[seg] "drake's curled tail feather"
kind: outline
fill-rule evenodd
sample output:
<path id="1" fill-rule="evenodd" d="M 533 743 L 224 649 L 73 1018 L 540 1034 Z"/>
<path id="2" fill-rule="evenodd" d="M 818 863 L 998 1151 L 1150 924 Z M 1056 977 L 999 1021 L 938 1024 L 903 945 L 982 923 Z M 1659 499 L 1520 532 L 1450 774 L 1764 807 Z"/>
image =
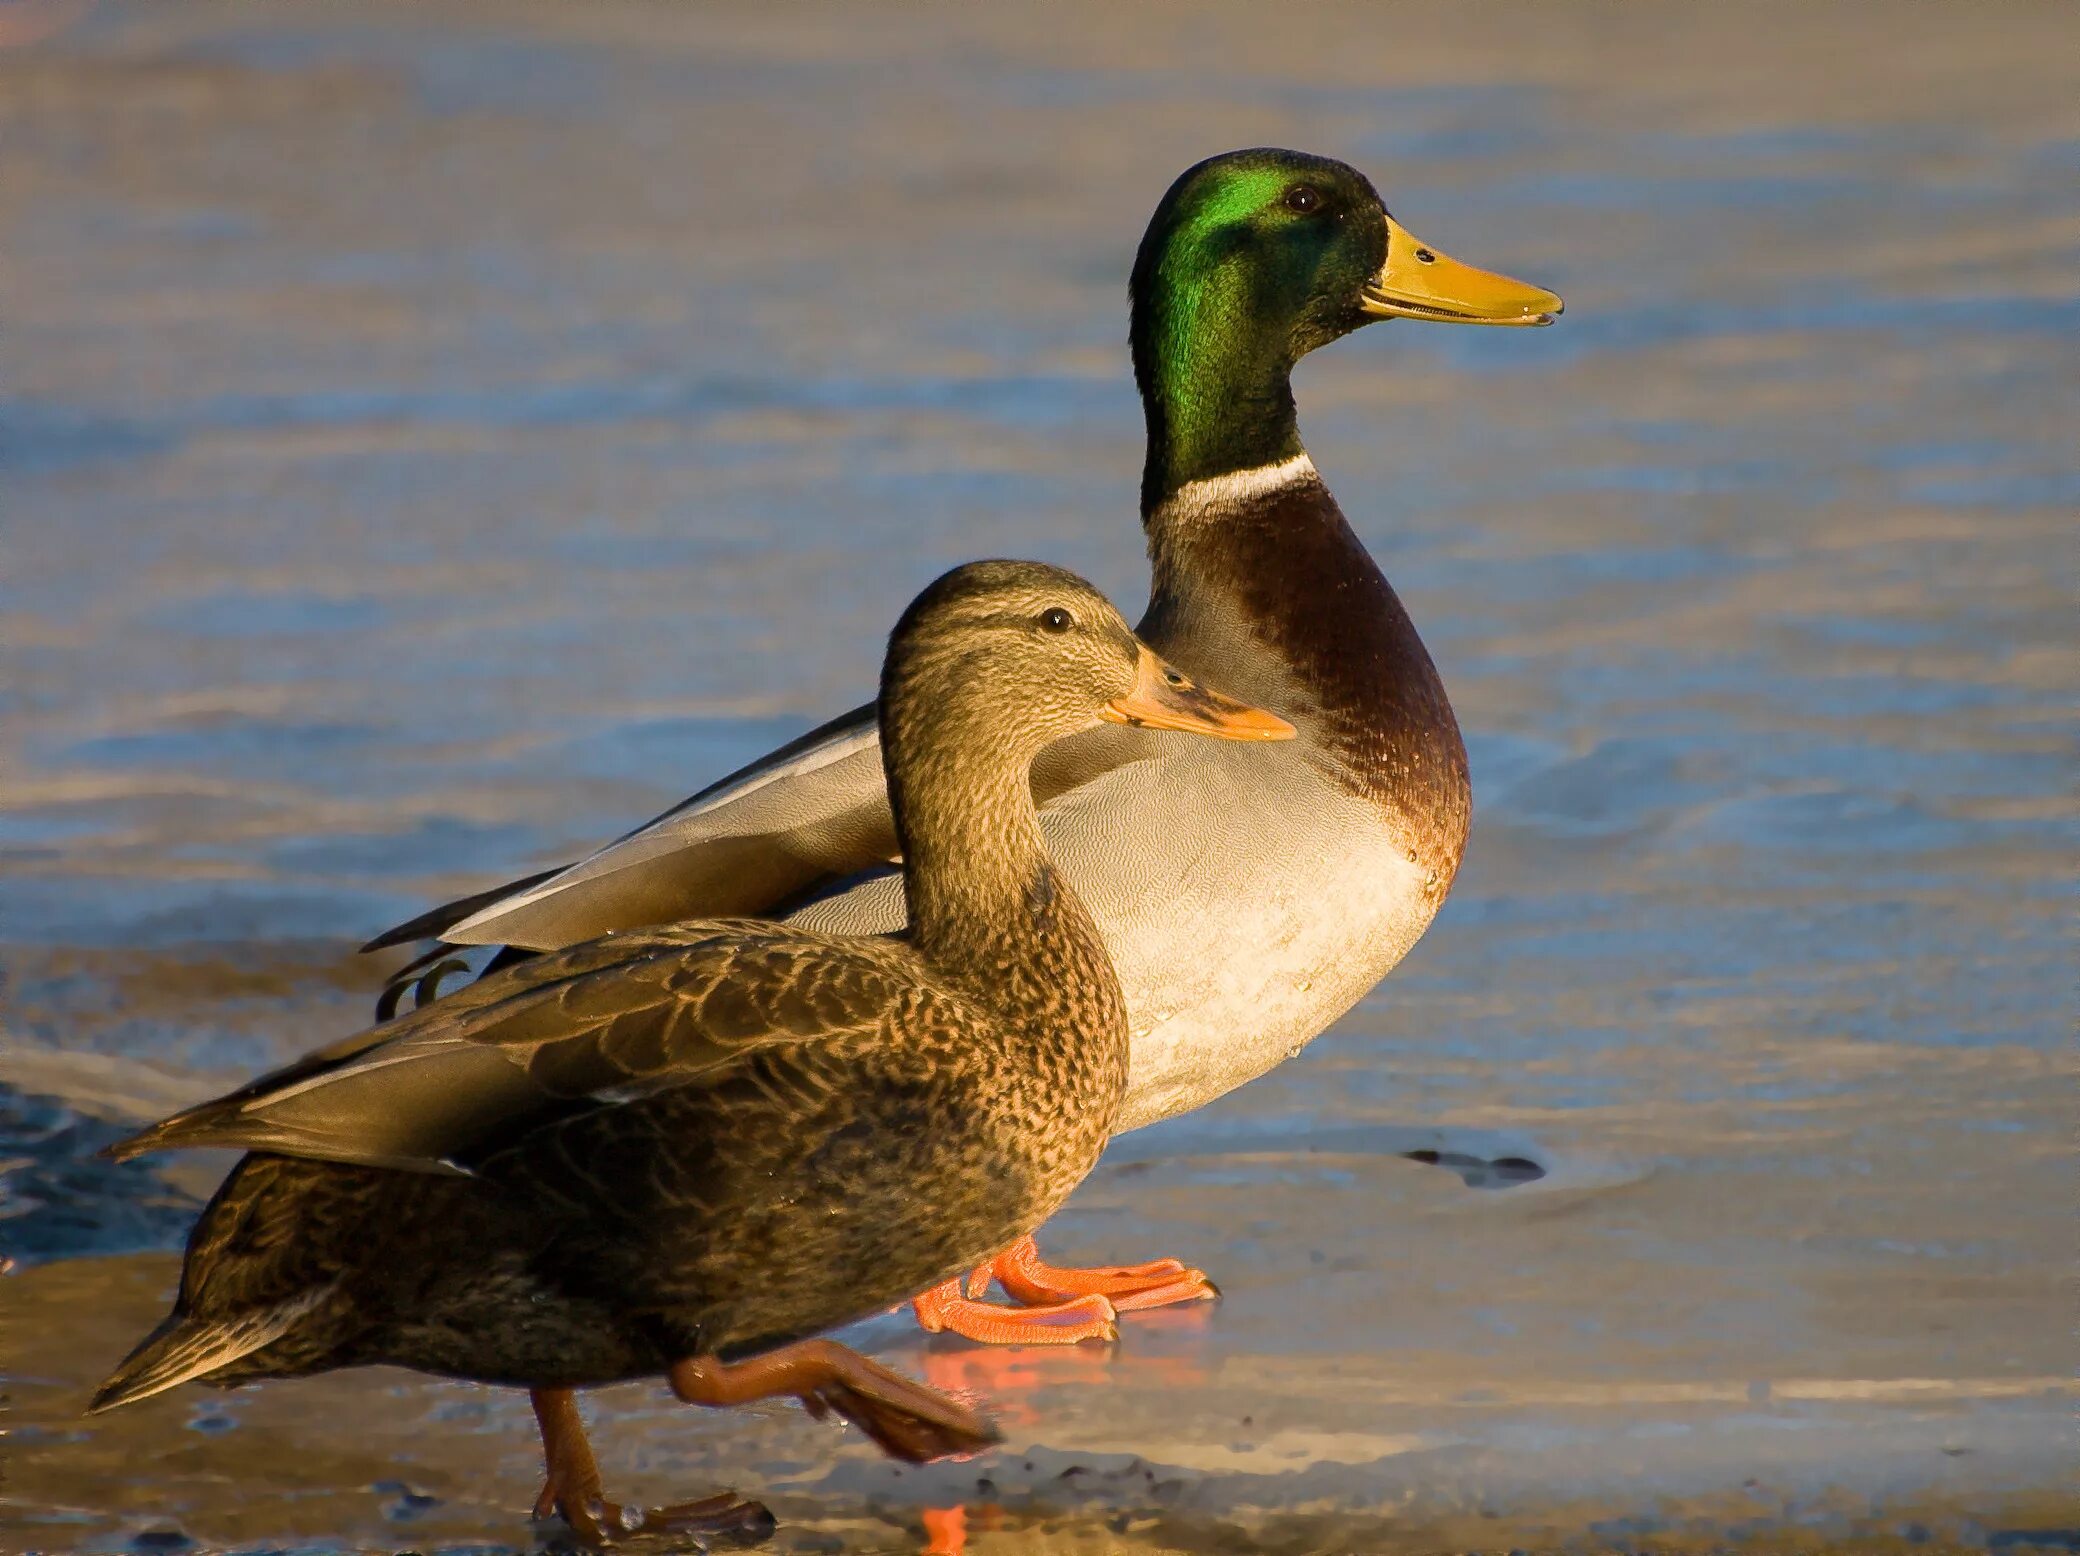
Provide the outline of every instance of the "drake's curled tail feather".
<path id="1" fill-rule="evenodd" d="M 223 1368 L 277 1340 L 332 1294 L 333 1288 L 328 1286 L 300 1294 L 291 1300 L 226 1318 L 197 1319 L 175 1311 L 130 1353 L 96 1393 L 86 1413 L 95 1414 L 133 1403 Z"/>

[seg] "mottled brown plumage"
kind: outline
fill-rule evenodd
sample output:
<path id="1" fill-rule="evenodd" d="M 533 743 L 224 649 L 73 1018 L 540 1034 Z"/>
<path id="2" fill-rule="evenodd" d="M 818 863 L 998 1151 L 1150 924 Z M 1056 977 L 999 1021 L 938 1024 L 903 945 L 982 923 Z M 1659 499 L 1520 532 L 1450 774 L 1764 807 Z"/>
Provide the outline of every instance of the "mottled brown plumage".
<path id="1" fill-rule="evenodd" d="M 754 1396 L 749 1359 L 779 1355 L 756 1383 L 850 1416 L 891 1452 L 922 1458 L 988 1441 L 972 1415 L 835 1347 L 796 1342 L 888 1307 L 981 1261 L 1041 1224 L 1097 1160 L 1125 1088 L 1128 1040 L 1119 988 L 1090 915 L 1047 860 L 1028 778 L 1042 745 L 1108 717 L 1271 739 L 1290 728 L 1167 675 L 1107 602 L 1074 576 L 1031 564 L 992 563 L 956 570 L 924 593 L 893 634 L 883 683 L 884 749 L 906 859 L 911 929 L 905 938 L 839 937 L 759 920 L 711 920 L 607 937 L 532 960 L 143 1132 L 120 1151 L 218 1145 L 248 1149 L 194 1230 L 174 1312 L 105 1385 L 93 1408 L 122 1404 L 191 1378 L 223 1385 L 377 1362 L 538 1390 L 555 1502 L 582 1524 L 597 1478 L 567 1441 L 575 1416 L 557 1391 L 668 1372 L 682 1397 L 715 1404 Z"/>

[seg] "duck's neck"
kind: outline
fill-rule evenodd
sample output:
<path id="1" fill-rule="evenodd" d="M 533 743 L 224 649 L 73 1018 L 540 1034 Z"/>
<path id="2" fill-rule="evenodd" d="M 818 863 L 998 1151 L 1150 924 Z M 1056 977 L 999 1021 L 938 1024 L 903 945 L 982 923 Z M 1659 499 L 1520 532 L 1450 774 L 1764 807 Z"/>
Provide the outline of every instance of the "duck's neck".
<path id="1" fill-rule="evenodd" d="M 989 747 L 987 741 L 961 740 L 958 756 L 943 721 L 928 730 L 904 730 L 900 714 L 883 741 L 884 759 L 904 864 L 904 887 L 912 944 L 948 978 L 973 984 L 983 1000 L 1026 1010 L 1095 1007 L 1102 1013 L 1117 1001 L 1117 989 L 1094 922 L 1052 865 L 1033 805 L 1030 761 Z"/>
<path id="2" fill-rule="evenodd" d="M 997 944 L 1020 939 L 1031 926 L 1030 898 L 1053 871 L 1036 820 L 1028 776 L 999 764 L 963 770 L 950 764 L 934 772 L 929 751 L 919 760 L 889 762 L 889 783 L 905 865 L 906 901 L 913 942 L 934 957 L 972 947 L 979 942 Z"/>
<path id="3" fill-rule="evenodd" d="M 1147 450 L 1141 497 L 1144 519 L 1170 495 L 1189 484 L 1278 463 L 1303 453 L 1291 387 L 1292 352 L 1282 335 L 1255 327 L 1242 300 L 1224 295 L 1219 281 L 1148 299 L 1136 311 L 1132 342 L 1135 371 L 1147 422 Z"/>

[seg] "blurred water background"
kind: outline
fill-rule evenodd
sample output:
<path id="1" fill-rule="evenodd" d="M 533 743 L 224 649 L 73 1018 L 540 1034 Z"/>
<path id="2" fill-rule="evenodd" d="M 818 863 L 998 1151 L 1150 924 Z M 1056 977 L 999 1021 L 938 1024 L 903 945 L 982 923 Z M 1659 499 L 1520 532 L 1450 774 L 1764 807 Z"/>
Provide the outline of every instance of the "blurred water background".
<path id="1" fill-rule="evenodd" d="M 788 1406 L 717 1418 L 634 1386 L 598 1396 L 596 1441 L 618 1494 L 659 1501 L 731 1483 L 774 1503 L 784 1550 L 917 1550 L 926 1509 L 964 1509 L 969 1550 L 1326 1550 L 2080 1543 L 2072 1418 L 2075 540 L 2080 134 L 2069 6 L 989 6 L 12 3 L 0 52 L 0 1223 L 11 1417 L 0 1548 L 93 1551 L 525 1549 L 538 1451 L 521 1396 L 372 1372 L 227 1395 L 192 1389 L 89 1424 L 84 1397 L 168 1297 L 179 1239 L 222 1160 L 103 1164 L 91 1152 L 123 1129 L 361 1024 L 383 970 L 353 944 L 432 901 L 569 857 L 863 696 L 896 611 L 935 572 L 976 555 L 1036 555 L 1084 570 L 1132 609 L 1145 595 L 1123 283 L 1143 222 L 1177 170 L 1234 145 L 1286 143 L 1357 162 L 1411 228 L 1460 257 L 1557 287 L 1568 315 L 1543 333 L 1377 327 L 1305 363 L 1296 383 L 1312 452 L 1425 630 L 1470 736 L 1478 810 L 1467 866 L 1436 927 L 1398 973 L 1299 1059 L 1215 1107 L 1121 1141 L 1052 1234 L 1059 1256 L 1189 1258 L 1224 1285 L 1218 1309 L 1132 1319 L 1116 1353 L 986 1353 L 880 1321 L 858 1338 L 894 1363 L 995 1400 L 1011 1444 L 979 1462 L 903 1472 Z"/>

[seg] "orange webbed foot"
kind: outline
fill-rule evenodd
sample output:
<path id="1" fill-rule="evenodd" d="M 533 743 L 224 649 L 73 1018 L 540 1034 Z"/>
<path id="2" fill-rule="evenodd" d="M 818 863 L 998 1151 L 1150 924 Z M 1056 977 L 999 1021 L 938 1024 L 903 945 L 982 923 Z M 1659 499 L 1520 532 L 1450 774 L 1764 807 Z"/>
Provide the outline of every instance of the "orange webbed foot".
<path id="1" fill-rule="evenodd" d="M 765 1505 L 727 1491 L 693 1501 L 647 1509 L 629 1508 L 596 1496 L 583 1498 L 559 1491 L 553 1482 L 546 1484 L 534 1510 L 538 1520 L 560 1515 L 580 1542 L 597 1549 L 637 1535 L 671 1534 L 727 1537 L 738 1543 L 757 1543 L 770 1536 L 777 1524 Z"/>
<path id="2" fill-rule="evenodd" d="M 930 1333 L 950 1332 L 985 1345 L 1072 1345 L 1088 1340 L 1110 1342 L 1117 1339 L 1116 1311 L 1112 1302 L 1101 1294 L 1087 1294 L 1069 1300 L 1014 1308 L 988 1303 L 963 1292 L 963 1283 L 957 1278 L 918 1296 L 913 1305 L 920 1326 Z M 977 1272 L 986 1287 L 988 1266 Z"/>
<path id="3" fill-rule="evenodd" d="M 710 1406 L 729 1406 L 782 1395 L 795 1396 L 818 1419 L 834 1412 L 859 1427 L 888 1455 L 916 1463 L 978 1452 L 999 1442 L 1002 1436 L 988 1421 L 959 1400 L 906 1377 L 830 1340 L 801 1341 L 736 1363 L 726 1363 L 711 1355 L 684 1357 L 667 1370 L 671 1388 L 683 1401 Z"/>
<path id="4" fill-rule="evenodd" d="M 1220 1292 L 1203 1273 L 1171 1258 L 1138 1265 L 1080 1268 L 1048 1264 L 1040 1258 L 1035 1239 L 1028 1235 L 997 1256 L 986 1268 L 1007 1293 L 1021 1304 L 1055 1304 L 1094 1294 L 1108 1299 L 1117 1311 L 1138 1311 L 1216 1299 Z"/>
<path id="5" fill-rule="evenodd" d="M 547 1474 L 532 1513 L 537 1520 L 559 1515 L 582 1544 L 600 1549 L 635 1534 L 661 1533 L 727 1536 L 741 1542 L 758 1542 L 774 1532 L 775 1519 L 763 1505 L 726 1491 L 702 1499 L 650 1509 L 631 1508 L 605 1499 L 598 1469 L 585 1438 L 573 1395 L 568 1389 L 535 1390 L 533 1400 L 544 1441 Z"/>

